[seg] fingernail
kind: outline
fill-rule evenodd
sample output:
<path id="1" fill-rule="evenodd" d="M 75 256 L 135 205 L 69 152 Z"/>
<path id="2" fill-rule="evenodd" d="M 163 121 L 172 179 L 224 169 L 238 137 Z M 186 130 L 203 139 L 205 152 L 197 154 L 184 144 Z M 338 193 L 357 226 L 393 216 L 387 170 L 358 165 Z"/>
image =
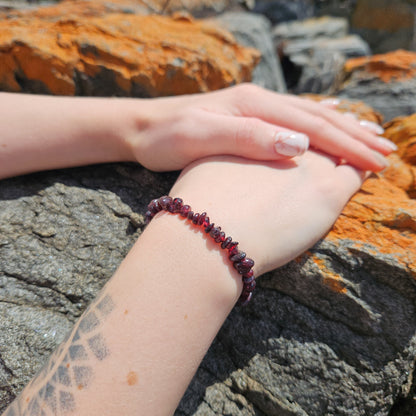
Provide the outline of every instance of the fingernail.
<path id="1" fill-rule="evenodd" d="M 358 120 L 358 116 L 356 114 L 349 112 L 345 112 L 341 114 L 345 115 L 344 116 L 355 119 L 356 120 Z"/>
<path id="2" fill-rule="evenodd" d="M 380 143 L 385 146 L 394 151 L 396 151 L 398 148 L 398 146 L 393 142 L 383 137 L 379 137 L 378 139 L 379 143 Z"/>
<path id="3" fill-rule="evenodd" d="M 359 123 L 360 125 L 368 130 L 373 132 L 377 134 L 382 134 L 384 133 L 384 129 L 379 125 L 373 122 L 366 120 L 360 120 Z"/>
<path id="4" fill-rule="evenodd" d="M 388 160 L 382 155 L 379 153 L 375 151 L 373 151 L 373 153 L 378 163 L 384 168 L 385 168 L 390 165 L 389 164 Z"/>
<path id="5" fill-rule="evenodd" d="M 285 132 L 278 132 L 275 136 L 275 151 L 281 155 L 292 157 L 301 155 L 306 152 L 309 146 L 309 139 L 306 135 L 301 133 Z"/>
<path id="6" fill-rule="evenodd" d="M 330 107 L 337 107 L 341 102 L 341 100 L 337 98 L 328 98 L 320 101 L 320 104 Z"/>

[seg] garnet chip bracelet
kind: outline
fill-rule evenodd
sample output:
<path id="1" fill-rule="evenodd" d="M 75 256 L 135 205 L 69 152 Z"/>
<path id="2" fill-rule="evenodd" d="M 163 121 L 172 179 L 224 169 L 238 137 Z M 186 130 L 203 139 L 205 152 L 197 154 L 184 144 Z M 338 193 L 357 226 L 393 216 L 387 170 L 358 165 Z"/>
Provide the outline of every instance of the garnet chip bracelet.
<path id="1" fill-rule="evenodd" d="M 146 222 L 149 223 L 156 214 L 163 210 L 173 214 L 178 214 L 182 217 L 190 221 L 197 226 L 201 227 L 216 243 L 220 244 L 221 249 L 228 250 L 228 256 L 234 267 L 242 277 L 243 283 L 243 289 L 239 299 L 239 304 L 243 306 L 247 305 L 251 298 L 256 285 L 254 274 L 252 268 L 254 265 L 254 261 L 246 256 L 246 253 L 238 250 L 238 242 L 233 241 L 231 237 L 227 237 L 220 227 L 210 222 L 206 212 L 201 213 L 194 213 L 189 205 L 184 205 L 182 198 L 173 198 L 169 196 L 163 196 L 153 200 L 149 204 L 146 214 Z"/>

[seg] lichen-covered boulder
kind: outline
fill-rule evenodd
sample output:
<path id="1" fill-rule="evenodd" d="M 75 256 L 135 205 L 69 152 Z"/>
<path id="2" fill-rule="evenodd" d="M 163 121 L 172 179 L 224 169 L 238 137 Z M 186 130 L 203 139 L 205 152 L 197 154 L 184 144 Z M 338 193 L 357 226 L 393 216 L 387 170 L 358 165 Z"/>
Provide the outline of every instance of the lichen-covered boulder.
<path id="1" fill-rule="evenodd" d="M 80 16 L 74 19 L 67 15 L 56 18 L 48 17 L 47 9 L 41 9 L 45 17 L 29 14 L 0 21 L 0 90 L 65 95 L 109 95 L 143 97 L 165 96 L 214 90 L 249 80 L 260 56 L 256 50 L 238 45 L 230 33 L 215 26 L 196 21 L 188 16 L 178 15 L 174 17 L 109 13 L 98 17 Z"/>
<path id="2" fill-rule="evenodd" d="M 405 416 L 411 414 L 413 371 L 416 354 L 416 201 L 385 174 L 372 176 L 347 206 L 329 234 L 309 251 L 281 269 L 260 278 L 253 302 L 244 309 L 236 308 L 228 318 L 209 351 L 176 412 L 176 416 L 201 415 L 263 416 L 286 415 L 321 416 L 325 414 L 344 415 L 386 415 Z M 39 173 L 0 181 L 0 413 L 33 375 L 122 260 L 143 228 L 143 213 L 149 200 L 168 191 L 176 175 L 152 173 L 135 164 L 114 164 Z M 411 138 L 405 138 L 412 131 L 409 126 L 398 140 L 394 134 L 411 122 L 407 117 L 388 128 L 386 135 L 399 143 L 402 163 L 410 167 Z"/>
<path id="3" fill-rule="evenodd" d="M 383 114 L 387 121 L 395 117 L 413 114 L 416 110 L 416 53 L 399 49 L 398 51 L 367 57 L 354 58 L 347 61 L 344 67 L 344 75 L 340 77 L 342 81 L 334 93 L 341 97 L 349 99 L 362 99 L 364 96 L 366 103 L 370 105 Z"/>

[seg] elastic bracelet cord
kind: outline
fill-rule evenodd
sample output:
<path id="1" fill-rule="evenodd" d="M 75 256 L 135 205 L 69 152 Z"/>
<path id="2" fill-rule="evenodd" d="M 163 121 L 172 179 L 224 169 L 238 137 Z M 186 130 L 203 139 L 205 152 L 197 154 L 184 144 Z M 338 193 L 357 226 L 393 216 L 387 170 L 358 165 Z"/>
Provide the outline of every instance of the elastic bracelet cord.
<path id="1" fill-rule="evenodd" d="M 184 205 L 182 198 L 173 198 L 169 196 L 164 196 L 153 200 L 149 203 L 146 215 L 146 223 L 149 223 L 157 213 L 163 210 L 173 214 L 178 214 L 182 217 L 190 221 L 195 225 L 201 227 L 214 241 L 220 245 L 221 249 L 228 250 L 228 256 L 234 267 L 241 276 L 242 274 L 243 289 L 239 299 L 239 305 L 246 306 L 251 299 L 256 283 L 253 271 L 254 261 L 246 256 L 246 253 L 238 250 L 238 242 L 233 241 L 231 237 L 227 237 L 220 227 L 210 222 L 206 212 L 201 213 L 194 213 L 189 205 Z"/>

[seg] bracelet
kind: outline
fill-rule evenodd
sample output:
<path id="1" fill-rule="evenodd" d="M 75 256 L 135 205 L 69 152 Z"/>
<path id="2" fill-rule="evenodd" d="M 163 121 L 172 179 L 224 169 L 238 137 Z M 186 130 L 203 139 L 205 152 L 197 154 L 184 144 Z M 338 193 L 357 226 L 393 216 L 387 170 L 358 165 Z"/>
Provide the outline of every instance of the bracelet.
<path id="1" fill-rule="evenodd" d="M 194 213 L 189 205 L 184 205 L 182 198 L 173 198 L 169 196 L 164 196 L 153 200 L 149 203 L 146 215 L 146 223 L 149 223 L 157 213 L 163 210 L 173 214 L 178 214 L 182 217 L 190 221 L 194 224 L 203 228 L 204 230 L 216 243 L 220 243 L 221 248 L 228 251 L 228 256 L 234 267 L 242 277 L 243 283 L 243 289 L 239 299 L 239 304 L 243 306 L 247 305 L 251 298 L 256 285 L 254 274 L 252 268 L 254 265 L 254 261 L 246 256 L 246 253 L 238 250 L 238 242 L 233 241 L 231 237 L 227 237 L 220 227 L 210 222 L 206 212 L 201 213 Z"/>

